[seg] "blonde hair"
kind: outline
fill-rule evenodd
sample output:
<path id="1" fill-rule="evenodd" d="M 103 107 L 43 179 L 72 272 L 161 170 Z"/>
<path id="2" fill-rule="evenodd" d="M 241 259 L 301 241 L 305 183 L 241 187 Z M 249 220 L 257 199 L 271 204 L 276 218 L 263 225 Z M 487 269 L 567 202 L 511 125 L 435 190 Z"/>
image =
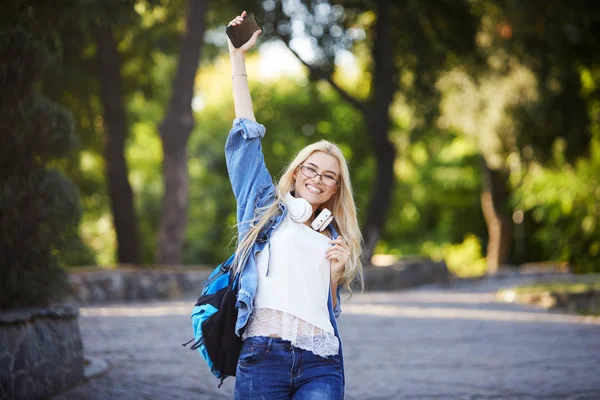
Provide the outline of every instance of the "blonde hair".
<path id="1" fill-rule="evenodd" d="M 276 198 L 273 203 L 261 209 L 256 210 L 256 216 L 250 228 L 243 238 L 238 238 L 235 258 L 233 264 L 235 273 L 240 272 L 260 232 L 271 218 L 280 212 L 280 204 L 283 200 L 284 195 L 291 191 L 295 185 L 294 173 L 303 162 L 315 152 L 322 152 L 336 158 L 340 166 L 340 187 L 323 206 L 332 211 L 335 225 L 339 234 L 346 240 L 351 252 L 350 258 L 345 267 L 344 273 L 339 284 L 344 286 L 351 293 L 352 291 L 350 285 L 356 278 L 362 291 L 364 285 L 362 267 L 360 256 L 362 249 L 362 235 L 359 227 L 347 163 L 341 150 L 334 144 L 326 140 L 322 140 L 305 147 L 299 151 L 292 162 L 288 165 L 276 186 Z"/>

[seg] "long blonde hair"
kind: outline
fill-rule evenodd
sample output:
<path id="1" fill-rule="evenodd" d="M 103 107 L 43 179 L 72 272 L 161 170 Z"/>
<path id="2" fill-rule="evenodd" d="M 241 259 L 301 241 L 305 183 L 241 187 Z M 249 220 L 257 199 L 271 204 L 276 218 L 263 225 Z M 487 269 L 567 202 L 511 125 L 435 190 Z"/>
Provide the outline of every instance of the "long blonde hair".
<path id="1" fill-rule="evenodd" d="M 336 158 L 340 166 L 340 187 L 327 202 L 322 205 L 332 211 L 335 225 L 339 234 L 345 239 L 349 246 L 351 253 L 350 258 L 345 268 L 343 276 L 339 284 L 344 286 L 351 294 L 352 290 L 350 284 L 357 278 L 361 291 L 364 286 L 362 266 L 360 258 L 362 247 L 362 235 L 359 227 L 347 163 L 341 150 L 334 144 L 326 140 L 322 140 L 305 147 L 299 151 L 292 162 L 288 165 L 276 186 L 276 198 L 273 203 L 261 209 L 256 210 L 254 222 L 243 238 L 238 238 L 235 258 L 233 263 L 235 273 L 240 272 L 259 234 L 269 219 L 281 212 L 279 205 L 283 200 L 284 195 L 292 190 L 295 184 L 294 173 L 303 162 L 315 152 L 322 152 Z"/>

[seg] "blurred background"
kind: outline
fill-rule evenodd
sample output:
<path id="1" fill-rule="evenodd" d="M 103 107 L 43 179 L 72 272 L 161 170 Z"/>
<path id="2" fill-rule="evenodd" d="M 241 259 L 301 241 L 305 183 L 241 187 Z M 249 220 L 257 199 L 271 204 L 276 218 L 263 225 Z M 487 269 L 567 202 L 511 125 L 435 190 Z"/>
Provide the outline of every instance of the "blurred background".
<path id="1" fill-rule="evenodd" d="M 79 0 L 46 2 L 11 0 L 0 5 L 0 40 L 2 85 L 1 217 L 3 307 L 40 303 L 52 297 L 54 277 L 82 266 L 212 265 L 228 258 L 235 246 L 235 207 L 222 150 L 234 116 L 225 25 L 243 10 L 255 13 L 264 30 L 258 45 L 247 57 L 248 74 L 257 120 L 268 128 L 262 147 L 269 170 L 276 177 L 301 147 L 323 138 L 338 143 L 348 159 L 365 243 L 365 260 L 384 266 L 402 258 L 423 257 L 445 262 L 452 273 L 464 278 L 496 273 L 499 267 L 538 262 L 558 265 L 578 273 L 600 272 L 600 5 L 587 1 L 508 0 L 370 1 L 316 0 L 214 1 L 184 0 L 112 1 Z M 31 281 L 31 293 L 14 282 Z"/>
<path id="2" fill-rule="evenodd" d="M 219 0 L 4 0 L 0 8 L 0 398 L 38 399 L 66 392 L 56 399 L 231 398 L 234 384 L 230 378 L 221 392 L 198 355 L 179 346 L 191 336 L 189 314 L 202 284 L 214 266 L 229 257 L 235 246 L 235 203 L 225 166 L 224 145 L 234 117 L 229 59 L 225 25 L 244 10 L 255 13 L 264 30 L 257 47 L 246 56 L 247 72 L 257 120 L 268 128 L 262 145 L 268 169 L 276 178 L 299 149 L 322 138 L 338 143 L 347 157 L 363 235 L 367 291 L 344 303 L 344 316 L 339 320 L 346 344 L 349 398 L 535 398 L 598 398 L 600 284 L 600 2 L 544 0 Z M 442 284 L 406 291 L 399 289 L 433 282 Z"/>

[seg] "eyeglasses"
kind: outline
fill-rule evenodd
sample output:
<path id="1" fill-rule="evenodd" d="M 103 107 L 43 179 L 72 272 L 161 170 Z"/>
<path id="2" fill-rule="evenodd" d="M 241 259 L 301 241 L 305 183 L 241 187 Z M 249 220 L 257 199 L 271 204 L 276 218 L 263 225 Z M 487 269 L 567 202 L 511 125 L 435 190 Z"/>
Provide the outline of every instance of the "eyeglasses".
<path id="1" fill-rule="evenodd" d="M 323 174 L 319 174 L 314 168 L 307 166 L 302 165 L 300 168 L 302 174 L 309 178 L 314 178 L 320 175 L 322 183 L 326 185 L 331 187 L 335 186 L 339 184 L 339 180 L 338 180 L 332 175 L 328 173 Z"/>

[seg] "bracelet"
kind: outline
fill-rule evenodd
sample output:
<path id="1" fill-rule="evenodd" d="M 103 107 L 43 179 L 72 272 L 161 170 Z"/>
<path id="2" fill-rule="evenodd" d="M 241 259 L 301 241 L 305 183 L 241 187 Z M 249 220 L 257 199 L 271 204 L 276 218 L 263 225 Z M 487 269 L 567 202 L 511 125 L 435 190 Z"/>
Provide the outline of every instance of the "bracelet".
<path id="1" fill-rule="evenodd" d="M 247 74 L 243 74 L 243 73 L 241 74 L 234 74 L 232 75 L 232 79 L 236 76 L 243 76 L 247 78 Z"/>

